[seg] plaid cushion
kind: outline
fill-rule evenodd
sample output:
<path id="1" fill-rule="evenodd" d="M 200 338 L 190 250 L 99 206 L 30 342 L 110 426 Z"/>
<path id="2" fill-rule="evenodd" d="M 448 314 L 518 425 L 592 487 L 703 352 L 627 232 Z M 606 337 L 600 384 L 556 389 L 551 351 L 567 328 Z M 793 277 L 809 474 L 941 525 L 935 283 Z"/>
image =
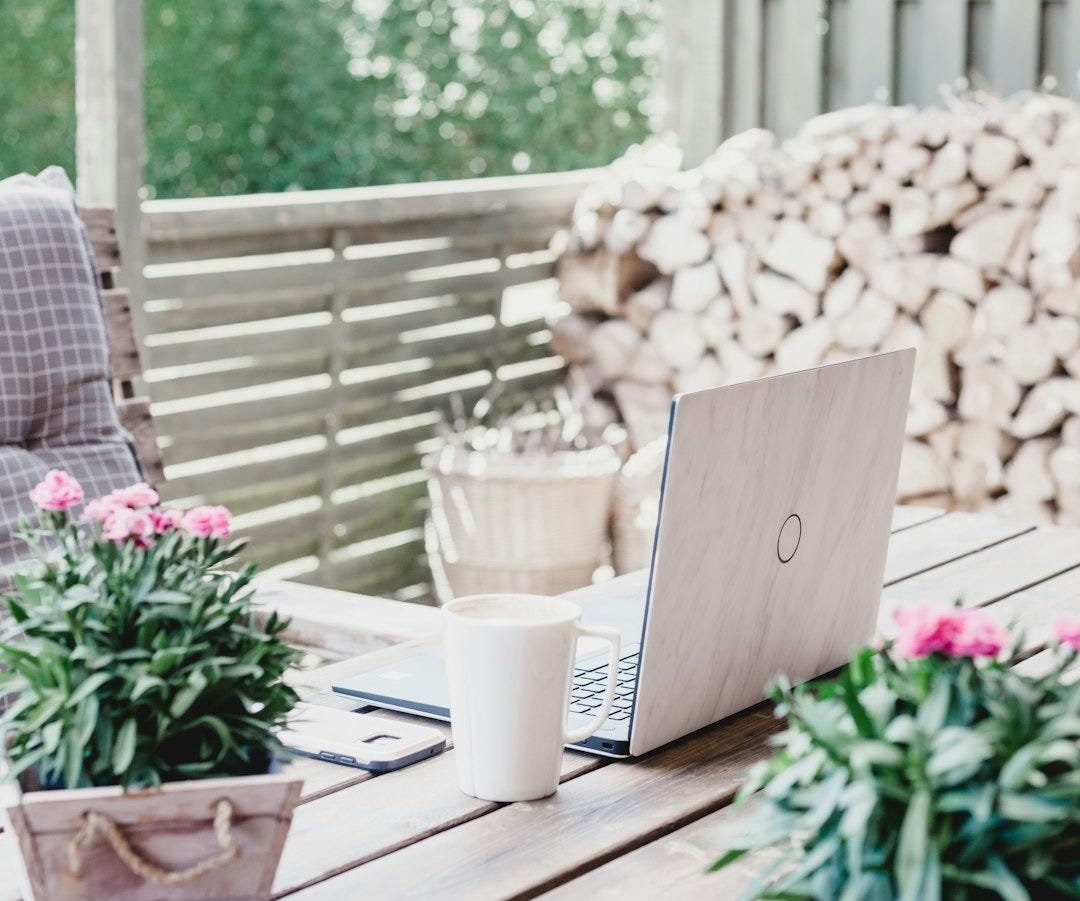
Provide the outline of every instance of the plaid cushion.
<path id="1" fill-rule="evenodd" d="M 33 509 L 25 495 L 50 468 L 67 469 L 81 482 L 90 498 L 140 479 L 129 437 L 120 426 L 112 396 L 107 334 L 90 245 L 76 208 L 73 188 L 62 170 L 52 167 L 39 176 L 19 175 L 0 182 L 0 569 L 20 559 L 24 549 L 13 534 L 19 515 Z"/>

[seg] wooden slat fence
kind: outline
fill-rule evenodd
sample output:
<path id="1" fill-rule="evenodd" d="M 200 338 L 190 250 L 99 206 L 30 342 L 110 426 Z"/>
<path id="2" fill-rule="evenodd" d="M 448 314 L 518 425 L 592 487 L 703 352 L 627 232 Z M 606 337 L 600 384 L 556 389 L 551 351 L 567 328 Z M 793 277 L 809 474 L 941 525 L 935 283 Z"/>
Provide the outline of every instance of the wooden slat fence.
<path id="1" fill-rule="evenodd" d="M 418 463 L 453 392 L 476 401 L 495 379 L 505 383 L 501 403 L 509 407 L 547 390 L 558 377 L 563 362 L 549 352 L 544 315 L 553 299 L 551 236 L 567 219 L 574 200 L 595 171 L 245 197 L 146 202 L 141 213 L 146 246 L 142 345 L 146 380 L 166 464 L 166 496 L 180 503 L 223 502 L 239 514 L 240 531 L 252 537 L 249 553 L 279 576 L 375 594 L 421 597 L 428 592 L 422 535 L 424 486 Z"/>
<path id="2" fill-rule="evenodd" d="M 722 0 L 665 0 L 665 19 L 669 34 L 665 55 L 667 120 L 683 141 L 690 164 L 697 163 L 725 137 L 761 125 L 787 138 L 815 113 L 873 101 L 929 104 L 941 101 L 941 88 L 965 77 L 972 86 L 1005 92 L 1042 87 L 1069 95 L 1077 94 L 1080 68 L 1080 0 Z"/>

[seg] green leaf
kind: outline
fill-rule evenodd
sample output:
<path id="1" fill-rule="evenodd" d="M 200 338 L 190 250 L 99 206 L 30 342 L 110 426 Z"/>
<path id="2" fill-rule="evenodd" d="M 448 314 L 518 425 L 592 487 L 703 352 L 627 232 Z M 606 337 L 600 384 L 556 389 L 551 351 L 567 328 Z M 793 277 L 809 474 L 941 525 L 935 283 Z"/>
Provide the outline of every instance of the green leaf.
<path id="1" fill-rule="evenodd" d="M 46 749 L 47 753 L 54 753 L 59 745 L 62 737 L 63 721 L 56 720 L 51 722 L 41 730 L 42 745 Z"/>
<path id="2" fill-rule="evenodd" d="M 846 788 L 842 800 L 843 811 L 838 828 L 847 845 L 848 866 L 852 876 L 858 878 L 863 865 L 864 849 L 868 834 L 870 821 L 877 809 L 879 799 L 872 781 L 866 780 L 853 783 Z"/>
<path id="3" fill-rule="evenodd" d="M 926 876 L 929 840 L 929 827 L 931 808 L 931 797 L 927 790 L 919 790 L 911 798 L 900 827 L 895 866 L 895 877 L 902 901 L 921 901 L 920 895 Z"/>
<path id="4" fill-rule="evenodd" d="M 172 718 L 178 719 L 188 712 L 201 693 L 202 689 L 191 685 L 187 685 L 176 693 L 169 708 L 169 713 Z"/>
<path id="5" fill-rule="evenodd" d="M 933 736 L 945 726 L 952 694 L 952 686 L 946 678 L 938 678 L 924 701 L 920 704 L 916 716 L 916 721 L 920 729 L 924 734 Z"/>
<path id="6" fill-rule="evenodd" d="M 948 863 L 942 865 L 942 874 L 948 881 L 974 886 L 996 892 L 997 881 L 993 873 L 988 870 L 970 871 Z"/>
<path id="7" fill-rule="evenodd" d="M 150 671 L 155 674 L 162 675 L 173 669 L 183 658 L 184 654 L 184 650 L 179 648 L 163 648 L 155 652 L 150 664 Z"/>
<path id="8" fill-rule="evenodd" d="M 1080 770 L 1080 747 L 1076 742 L 1062 739 L 1049 742 L 1041 751 L 1038 756 L 1038 762 L 1040 766 L 1056 763 L 1064 764 L 1072 771 Z"/>
<path id="9" fill-rule="evenodd" d="M 864 738 L 871 739 L 877 737 L 877 731 L 874 721 L 861 702 L 859 696 L 859 689 L 853 677 L 852 668 L 847 668 L 840 679 L 843 687 L 842 698 L 859 734 Z"/>
<path id="10" fill-rule="evenodd" d="M 740 859 L 746 855 L 750 849 L 745 848 L 733 849 L 726 852 L 715 862 L 709 868 L 708 872 L 715 872 L 725 868 L 732 863 Z"/>
<path id="11" fill-rule="evenodd" d="M 24 754 L 9 762 L 8 767 L 5 773 L 5 778 L 12 781 L 18 778 L 22 774 L 41 762 L 49 752 L 43 747 Z"/>
<path id="12" fill-rule="evenodd" d="M 137 723 L 134 717 L 129 717 L 121 727 L 116 736 L 112 757 L 113 772 L 118 775 L 122 774 L 130 767 L 135 755 L 137 739 Z"/>
<path id="13" fill-rule="evenodd" d="M 1021 794 L 1013 792 L 1002 792 L 998 799 L 998 813 L 1006 819 L 1027 823 L 1049 823 L 1067 820 L 1070 812 L 1068 805 L 1031 794 Z"/>
<path id="14" fill-rule="evenodd" d="M 3 600 L 16 624 L 17 623 L 23 623 L 29 618 L 25 608 L 17 602 L 14 596 L 9 596 Z"/>
<path id="15" fill-rule="evenodd" d="M 1027 782 L 1029 776 L 1035 768 L 1036 762 L 1043 749 L 1042 743 L 1031 743 L 1017 750 L 1001 769 L 998 779 L 998 784 L 1003 788 L 1009 790 L 1016 790 L 1022 788 Z"/>
<path id="16" fill-rule="evenodd" d="M 75 788 L 79 786 L 83 767 L 83 758 L 84 746 L 81 740 L 81 734 L 79 730 L 71 730 L 67 736 L 66 762 L 64 773 L 64 783 L 67 788 Z"/>
<path id="17" fill-rule="evenodd" d="M 919 731 L 914 718 L 906 713 L 897 717 L 886 727 L 885 734 L 886 740 L 894 744 L 913 744 L 918 737 Z"/>
<path id="18" fill-rule="evenodd" d="M 200 761 L 196 762 L 177 764 L 176 769 L 177 773 L 184 777 L 197 778 L 212 774 L 215 766 L 215 761 Z"/>
<path id="19" fill-rule="evenodd" d="M 147 593 L 142 599 L 144 603 L 177 604 L 189 604 L 192 600 L 191 595 L 185 592 L 165 589 L 157 589 Z"/>
<path id="20" fill-rule="evenodd" d="M 54 690 L 50 690 L 46 694 L 47 699 L 36 710 L 32 716 L 27 719 L 24 728 L 29 732 L 34 732 L 42 727 L 65 706 L 66 697 L 61 692 Z"/>
<path id="21" fill-rule="evenodd" d="M 1044 734 L 1047 739 L 1059 738 L 1080 738 L 1080 716 L 1072 715 L 1066 715 L 1055 718 L 1051 723 L 1047 725 Z"/>
<path id="22" fill-rule="evenodd" d="M 931 744 L 932 752 L 926 766 L 927 775 L 939 785 L 951 786 L 966 780 L 973 776 L 993 754 L 993 748 L 984 736 L 972 729 L 956 726 L 943 728 L 934 738 Z"/>
<path id="23" fill-rule="evenodd" d="M 92 694 L 107 683 L 114 675 L 110 672 L 99 672 L 82 681 L 79 685 L 71 694 L 68 698 L 65 706 L 69 708 L 75 708 L 83 699 Z"/>
<path id="24" fill-rule="evenodd" d="M 989 868 L 994 877 L 994 889 L 1004 901 L 1030 901 L 1030 895 L 1021 882 L 1000 856 L 995 855 L 989 858 L 988 862 Z"/>
<path id="25" fill-rule="evenodd" d="M 842 769 L 838 769 L 811 788 L 802 789 L 789 799 L 790 804 L 806 809 L 807 813 L 800 822 L 800 827 L 808 830 L 815 831 L 822 828 L 836 810 L 847 784 L 848 772 Z"/>
<path id="26" fill-rule="evenodd" d="M 897 701 L 897 696 L 889 687 L 884 680 L 880 679 L 867 685 L 860 693 L 859 698 L 861 703 L 873 721 L 875 729 L 878 733 L 884 733 L 894 715 Z"/>
<path id="27" fill-rule="evenodd" d="M 167 684 L 164 680 L 157 676 L 144 673 L 138 676 L 132 689 L 130 696 L 130 701 L 135 701 L 151 690 L 157 688 L 164 688 Z"/>
<path id="28" fill-rule="evenodd" d="M 796 892 L 795 897 L 799 897 L 798 888 L 801 882 L 820 868 L 825 866 L 841 849 L 842 841 L 840 835 L 834 831 L 825 832 L 815 837 L 816 842 L 798 862 L 793 870 L 785 874 L 777 887 L 780 892 Z"/>
<path id="29" fill-rule="evenodd" d="M 223 750 L 227 750 L 234 745 L 233 739 L 226 724 L 217 716 L 204 715 L 192 720 L 188 728 L 190 730 L 196 729 L 202 726 L 206 726 L 216 733 Z"/>
<path id="30" fill-rule="evenodd" d="M 91 737 L 96 727 L 100 704 L 96 695 L 90 695 L 82 701 L 76 710 L 73 727 L 79 738 L 80 745 L 84 746 L 89 743 Z"/>
<path id="31" fill-rule="evenodd" d="M 737 821 L 730 821 L 712 834 L 711 843 L 715 846 L 725 850 L 765 848 L 789 837 L 799 824 L 799 818 L 794 814 L 782 810 L 771 804 L 752 801 L 750 808 L 744 816 Z"/>
<path id="32" fill-rule="evenodd" d="M 936 797 L 935 806 L 938 811 L 947 813 L 968 812 L 974 822 L 987 821 L 993 813 L 997 790 L 993 783 L 974 785 L 969 788 L 943 792 Z"/>
<path id="33" fill-rule="evenodd" d="M 853 769 L 866 770 L 872 766 L 899 767 L 905 763 L 905 755 L 897 746 L 885 741 L 869 740 L 854 743 L 850 751 L 850 759 Z"/>

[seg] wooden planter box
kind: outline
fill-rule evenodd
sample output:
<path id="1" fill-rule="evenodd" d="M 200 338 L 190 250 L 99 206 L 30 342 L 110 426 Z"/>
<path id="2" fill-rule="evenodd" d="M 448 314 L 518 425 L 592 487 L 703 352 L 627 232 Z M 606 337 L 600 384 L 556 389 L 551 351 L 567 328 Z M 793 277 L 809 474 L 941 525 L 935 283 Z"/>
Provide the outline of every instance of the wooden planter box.
<path id="1" fill-rule="evenodd" d="M 124 793 L 119 787 L 48 791 L 24 791 L 9 785 L 1 803 L 17 843 L 22 866 L 23 890 L 27 901 L 101 901 L 132 901 L 148 899 L 267 899 L 301 786 L 301 780 L 280 773 L 258 776 L 169 783 L 157 789 Z M 226 854 L 215 830 L 215 817 L 222 802 L 228 802 L 218 821 L 220 833 L 235 844 L 235 853 Z M 164 878 L 164 871 L 176 874 L 220 857 L 221 861 L 196 875 Z M 128 846 L 130 863 L 118 857 L 117 838 Z M 111 840 L 105 818 L 117 827 Z M 88 834 L 87 823 L 96 827 Z M 154 875 L 139 875 L 137 869 Z"/>

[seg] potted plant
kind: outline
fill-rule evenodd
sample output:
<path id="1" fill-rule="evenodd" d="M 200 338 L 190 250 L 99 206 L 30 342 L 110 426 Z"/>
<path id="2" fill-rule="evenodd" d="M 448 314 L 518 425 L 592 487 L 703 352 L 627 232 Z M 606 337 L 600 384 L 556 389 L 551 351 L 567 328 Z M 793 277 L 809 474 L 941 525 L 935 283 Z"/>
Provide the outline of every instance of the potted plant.
<path id="1" fill-rule="evenodd" d="M 604 555 L 614 483 L 622 461 L 615 447 L 626 435 L 616 426 L 602 432 L 590 427 L 561 388 L 549 409 L 539 409 L 531 402 L 505 418 L 495 417 L 491 391 L 476 405 L 468 418 L 459 397 L 451 397 L 456 411 L 454 429 L 443 428 L 439 445 L 423 459 L 430 506 L 425 538 L 439 601 L 485 592 L 557 594 L 589 584 Z"/>
<path id="2" fill-rule="evenodd" d="M 254 565 L 228 568 L 244 543 L 230 540 L 230 514 L 224 507 L 199 507 L 184 513 L 158 507 L 158 493 L 143 483 L 86 503 L 80 528 L 73 515 L 83 500 L 83 490 L 69 474 L 53 470 L 31 493 L 38 521 L 22 521 L 22 536 L 33 551 L 33 565 L 15 577 L 15 590 L 4 599 L 9 616 L 0 641 L 0 697 L 7 705 L 0 717 L 0 745 L 8 768 L 6 812 L 23 864 L 24 893 L 32 899 L 267 897 L 301 782 L 269 770 L 280 749 L 275 731 L 297 699 L 280 678 L 295 654 L 279 637 L 286 623 L 273 616 L 261 627 L 254 618 L 250 586 Z"/>
<path id="3" fill-rule="evenodd" d="M 777 753 L 753 772 L 739 799 L 752 807 L 748 820 L 720 838 L 725 851 L 713 868 L 722 869 L 752 851 L 771 846 L 772 853 L 761 856 L 759 879 L 746 890 L 747 898 L 948 899 L 1080 897 L 1080 684 L 1062 678 L 1080 650 L 1080 623 L 1059 622 L 1055 663 L 1046 675 L 1027 675 L 1013 668 L 1020 658 L 1007 648 L 1011 638 L 983 610 L 921 608 L 898 613 L 898 636 L 883 648 L 860 650 L 837 680 L 793 688 L 781 682 L 774 689 L 779 714 L 788 717 L 788 729 L 776 738 Z"/>

